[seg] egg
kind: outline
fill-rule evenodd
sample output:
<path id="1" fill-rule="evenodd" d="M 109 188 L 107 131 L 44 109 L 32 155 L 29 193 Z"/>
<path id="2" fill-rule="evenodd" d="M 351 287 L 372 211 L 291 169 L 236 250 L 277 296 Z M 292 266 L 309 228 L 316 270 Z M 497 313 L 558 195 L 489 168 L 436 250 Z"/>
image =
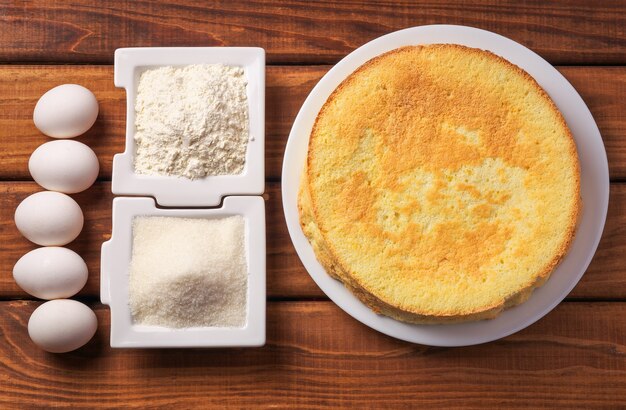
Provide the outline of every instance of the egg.
<path id="1" fill-rule="evenodd" d="M 39 245 L 46 246 L 62 246 L 74 240 L 82 230 L 84 220 L 81 208 L 71 197 L 62 193 L 49 191 L 44 191 L 33 194 L 26 198 L 18 205 L 14 216 L 16 225 L 21 234 L 29 240 Z"/>
<path id="2" fill-rule="evenodd" d="M 42 349 L 54 353 L 65 353 L 79 348 L 86 344 L 94 335 L 98 325 L 95 313 L 87 306 L 77 301 L 66 299 L 59 299 L 42 303 L 32 314 L 28 323 L 28 333 L 33 342 Z"/>
<path id="3" fill-rule="evenodd" d="M 85 286 L 88 276 L 88 267 L 82 258 L 72 250 L 61 247 L 42 247 L 31 251 L 21 257 L 13 267 L 13 277 L 20 288 L 31 295 L 43 299 L 55 299 L 68 298 L 79 292 Z"/>
<path id="4" fill-rule="evenodd" d="M 58 140 L 44 143 L 35 150 L 30 157 L 28 165 L 31 175 L 36 182 L 46 189 L 66 193 L 77 193 L 89 188 L 97 178 L 99 170 L 99 163 L 96 155 L 87 145 L 73 140 Z"/>
<path id="5" fill-rule="evenodd" d="M 38 101 L 33 112 L 33 120 L 37 128 L 44 134 L 54 138 L 72 138 L 81 135 L 91 128 L 95 122 L 99 111 L 98 103 L 93 93 L 85 87 L 75 84 L 65 84 L 53 88 L 45 93 Z"/>

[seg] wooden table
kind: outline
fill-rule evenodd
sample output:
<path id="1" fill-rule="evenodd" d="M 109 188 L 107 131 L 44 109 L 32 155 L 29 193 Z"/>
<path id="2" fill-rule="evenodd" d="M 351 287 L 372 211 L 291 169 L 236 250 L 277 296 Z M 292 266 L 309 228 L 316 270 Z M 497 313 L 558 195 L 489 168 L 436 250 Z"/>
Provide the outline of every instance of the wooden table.
<path id="1" fill-rule="evenodd" d="M 626 206 L 626 104 L 626 2 L 565 1 L 545 6 L 541 0 L 519 5 L 517 1 L 381 2 L 252 1 L 248 2 L 162 2 L 33 0 L 3 2 L 0 6 L 0 185 L 2 205 L 0 209 L 0 407 L 78 406 L 83 407 L 204 407 L 208 406 L 309 408 L 318 406 L 401 407 L 405 406 L 530 408 L 626 407 Z M 287 234 L 280 198 L 280 166 L 289 128 L 306 95 L 331 65 L 364 42 L 400 28 L 435 23 L 464 24 L 498 32 L 531 48 L 552 63 L 570 80 L 587 102 L 601 130 L 608 153 L 612 185 L 608 219 L 599 250 L 584 277 L 569 297 L 544 319 L 517 334 L 489 344 L 463 348 L 435 348 L 402 342 L 375 332 L 348 316 L 325 297 L 301 265 Z M 111 163 L 113 154 L 124 149 L 125 93 L 113 86 L 113 50 L 128 46 L 261 46 L 267 50 L 267 261 L 267 346 L 247 349 L 114 350 L 109 347 L 109 311 L 99 303 L 99 247 L 111 232 Z M 30 119 L 36 101 L 43 92 L 61 83 L 79 83 L 93 90 L 100 103 L 100 115 L 94 128 L 78 139 L 94 148 L 102 164 L 99 179 L 91 189 L 75 196 L 85 212 L 86 224 L 81 236 L 69 246 L 85 258 L 91 271 L 88 283 L 76 298 L 95 308 L 100 323 L 96 337 L 85 347 L 70 354 L 52 355 L 34 347 L 25 329 L 30 314 L 40 303 L 18 289 L 10 274 L 16 259 L 35 246 L 20 236 L 13 223 L 13 210 L 24 197 L 41 189 L 31 179 L 26 166 L 31 151 L 49 139 L 38 132 Z"/>

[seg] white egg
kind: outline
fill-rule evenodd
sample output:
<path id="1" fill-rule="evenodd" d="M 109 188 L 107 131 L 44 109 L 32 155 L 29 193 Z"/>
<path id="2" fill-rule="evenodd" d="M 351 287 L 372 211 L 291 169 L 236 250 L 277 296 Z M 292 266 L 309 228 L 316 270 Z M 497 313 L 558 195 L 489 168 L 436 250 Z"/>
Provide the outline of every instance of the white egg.
<path id="1" fill-rule="evenodd" d="M 61 247 L 42 247 L 31 251 L 20 258 L 14 266 L 13 271 L 13 276 L 17 284 L 26 292 L 35 297 L 48 300 L 55 299 L 68 298 L 79 292 L 85 286 L 88 276 L 88 267 L 82 258 L 72 250 Z"/>
<path id="2" fill-rule="evenodd" d="M 93 93 L 85 87 L 75 84 L 65 84 L 53 88 L 45 93 L 38 101 L 34 109 L 33 118 L 36 127 L 44 134 L 54 138 L 72 138 L 84 133 L 92 127 L 96 120 L 99 109 L 97 100 Z"/>
<path id="3" fill-rule="evenodd" d="M 66 299 L 58 299 L 42 303 L 32 314 L 28 323 L 28 333 L 33 342 L 42 349 L 54 353 L 65 353 L 79 348 L 86 344 L 94 335 L 97 329 L 97 318 L 94 312 L 87 306 L 77 301 Z"/>
<path id="4" fill-rule="evenodd" d="M 23 200 L 18 206 L 15 212 L 15 222 L 18 229 L 25 238 L 39 245 L 46 246 L 62 246 L 74 240 L 82 230 L 84 219 L 80 206 L 69 196 L 58 192 L 42 191 L 31 195 Z"/>
<path id="5" fill-rule="evenodd" d="M 90 187 L 98 177 L 99 165 L 97 157 L 91 148 L 84 144 L 73 140 L 58 140 L 44 143 L 33 152 L 29 160 L 29 170 L 34 180 L 43 187 L 49 190 L 67 193 L 75 193 L 80 192 Z"/>

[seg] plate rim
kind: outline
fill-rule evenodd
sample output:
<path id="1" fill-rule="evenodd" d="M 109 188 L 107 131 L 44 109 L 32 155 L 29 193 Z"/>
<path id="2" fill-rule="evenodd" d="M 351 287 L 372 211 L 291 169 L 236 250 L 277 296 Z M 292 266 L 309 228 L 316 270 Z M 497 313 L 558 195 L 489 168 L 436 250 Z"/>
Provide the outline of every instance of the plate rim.
<path id="1" fill-rule="evenodd" d="M 608 207 L 610 186 L 608 164 L 605 147 L 598 127 L 583 99 L 565 77 L 539 55 L 513 40 L 492 32 L 468 26 L 450 25 L 425 25 L 396 31 L 377 38 L 354 50 L 332 67 L 318 82 L 304 101 L 293 123 L 286 146 L 282 165 L 281 188 L 283 210 L 290 238 L 297 253 L 308 274 L 326 295 L 343 311 L 365 325 L 388 336 L 409 342 L 435 346 L 466 346 L 490 342 L 513 334 L 531 325 L 548 314 L 565 298 L 582 278 L 595 254 L 604 229 Z M 597 219 L 597 225 L 592 226 L 594 236 L 586 248 L 587 252 L 576 273 L 561 288 L 558 295 L 531 317 L 527 317 L 519 323 L 489 333 L 463 339 L 438 336 L 425 337 L 423 333 L 438 333 L 430 330 L 441 327 L 465 329 L 480 328 L 483 323 L 495 322 L 508 312 L 517 310 L 533 299 L 541 288 L 534 291 L 529 301 L 507 310 L 496 319 L 458 324 L 436 325 L 412 325 L 375 314 L 346 289 L 340 281 L 330 278 L 313 254 L 313 262 L 309 259 L 313 251 L 308 240 L 300 241 L 304 235 L 300 227 L 296 199 L 303 164 L 301 160 L 299 171 L 294 170 L 291 164 L 298 144 L 304 144 L 297 140 L 303 122 L 312 115 L 316 116 L 319 108 L 313 114 L 309 108 L 321 99 L 325 102 L 329 93 L 337 87 L 331 83 L 339 83 L 366 61 L 382 53 L 405 45 L 432 44 L 445 43 L 461 44 L 489 50 L 524 69 L 548 92 L 547 87 L 542 82 L 558 80 L 559 91 L 571 95 L 567 110 L 580 110 L 585 118 L 580 120 L 584 125 L 592 128 L 590 135 L 580 136 L 572 131 L 576 144 L 592 144 L 596 151 L 594 155 L 599 161 L 593 170 L 586 170 L 598 184 L 601 196 L 593 199 L 598 203 L 595 216 L 583 211 L 578 229 L 582 231 L 583 217 Z M 564 113 L 562 97 L 556 98 L 551 95 L 571 128 L 569 116 Z M 588 156 L 577 147 L 581 169 L 581 196 L 583 196 L 583 155 Z M 338 291 L 335 285 L 329 286 L 328 278 L 343 287 L 344 292 Z M 419 38 L 440 37 L 444 40 L 424 41 Z M 297 178 L 295 191 L 291 187 L 293 178 Z M 460 41 L 445 41 L 448 36 Z M 574 244 L 563 259 L 567 260 Z M 359 305 L 369 310 L 368 315 Z M 574 242 L 580 234 L 578 230 Z M 562 263 L 553 273 L 558 271 Z"/>

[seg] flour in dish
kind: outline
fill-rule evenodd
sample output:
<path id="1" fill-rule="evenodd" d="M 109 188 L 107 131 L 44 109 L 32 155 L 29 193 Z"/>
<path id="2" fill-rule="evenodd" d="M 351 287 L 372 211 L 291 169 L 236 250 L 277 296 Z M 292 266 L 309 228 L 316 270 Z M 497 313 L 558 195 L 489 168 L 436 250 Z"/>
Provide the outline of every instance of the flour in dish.
<path id="1" fill-rule="evenodd" d="M 140 76 L 135 107 L 135 134 L 136 152 L 134 164 L 135 172 L 141 174 L 175 176 L 194 179 L 217 175 L 238 175 L 243 171 L 249 136 L 249 116 L 246 90 L 247 82 L 243 68 L 216 64 L 199 64 L 178 67 L 166 66 L 147 70 Z"/>

